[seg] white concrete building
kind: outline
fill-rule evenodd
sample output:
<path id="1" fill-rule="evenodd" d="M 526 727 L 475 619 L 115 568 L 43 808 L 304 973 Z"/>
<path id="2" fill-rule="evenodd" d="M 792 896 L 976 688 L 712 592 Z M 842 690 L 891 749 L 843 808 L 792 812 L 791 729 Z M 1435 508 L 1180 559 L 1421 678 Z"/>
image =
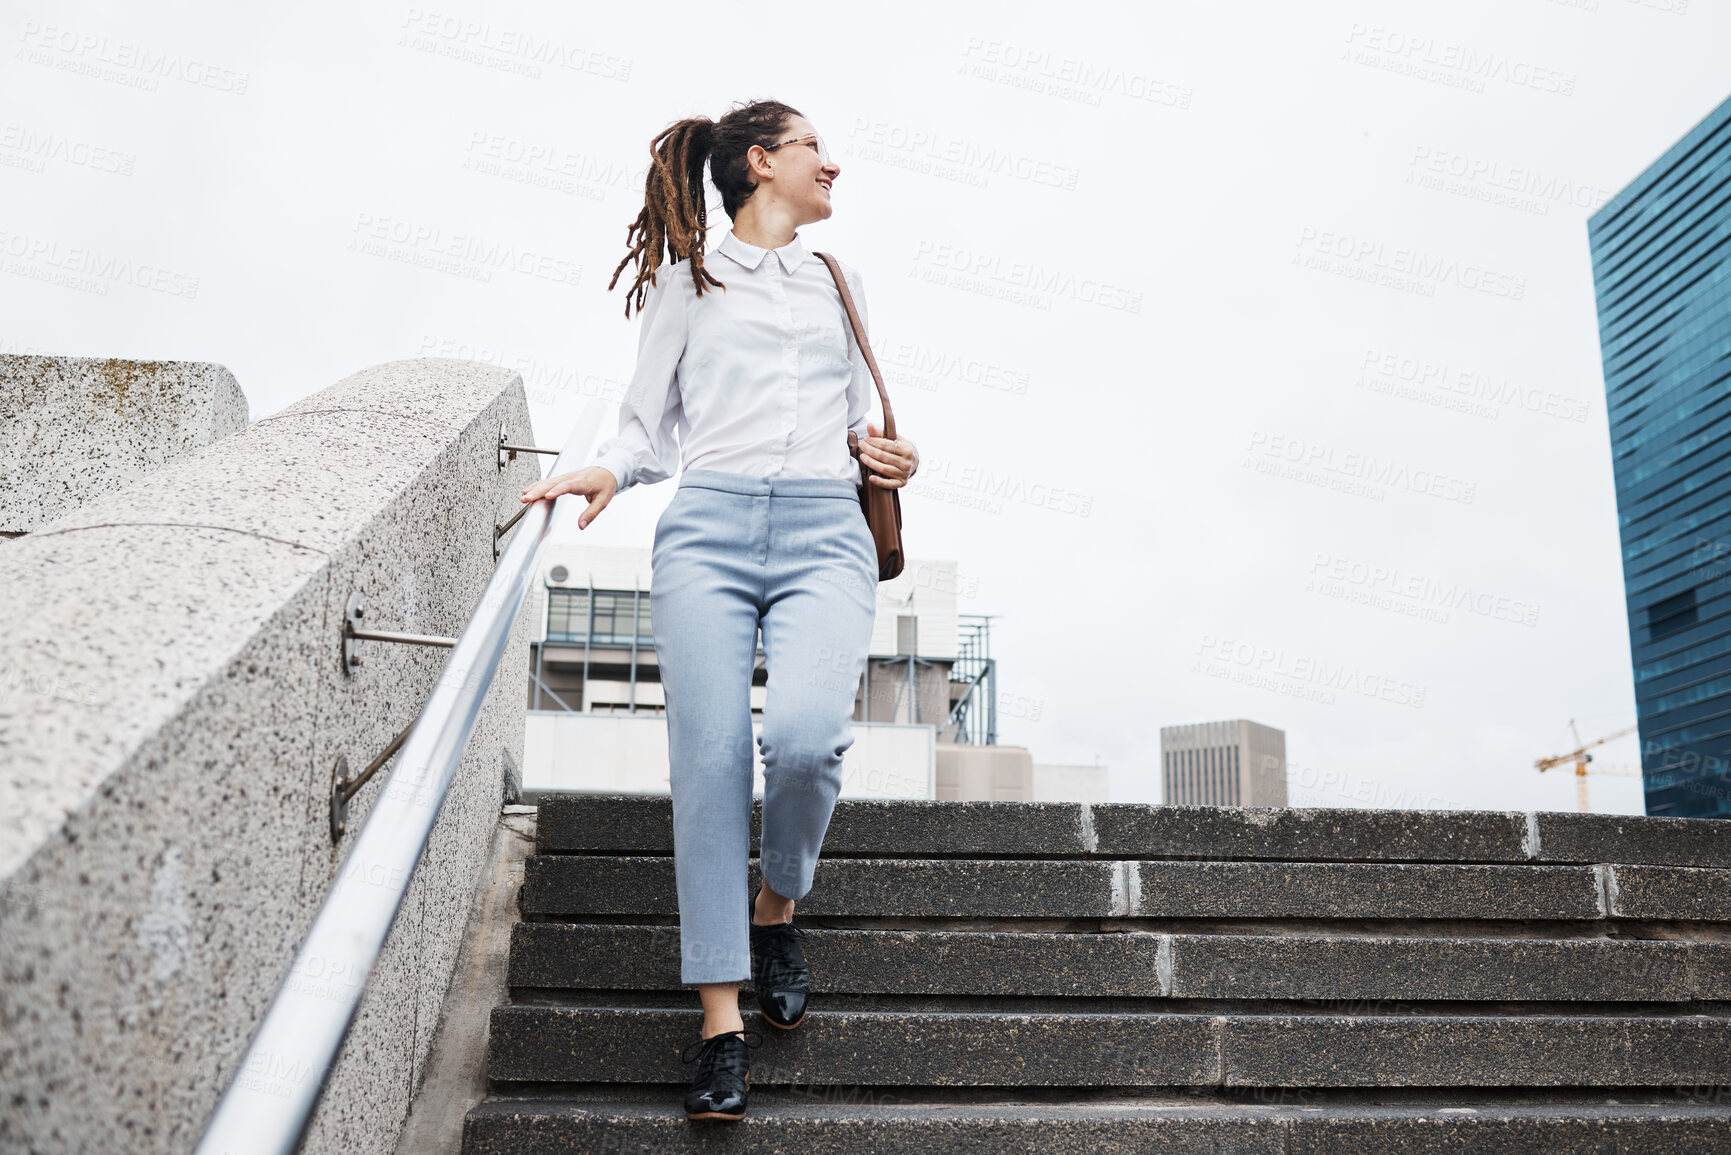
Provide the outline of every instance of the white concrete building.
<path id="1" fill-rule="evenodd" d="M 554 543 L 542 558 L 542 578 L 525 610 L 533 624 L 524 792 L 531 799 L 546 791 L 657 793 L 668 790 L 668 759 L 662 691 L 650 617 L 651 550 Z M 995 740 L 995 681 L 985 618 L 958 614 L 955 562 L 912 558 L 900 577 L 878 585 L 878 609 L 867 668 L 856 697 L 853 744 L 844 761 L 843 797 L 940 797 L 939 764 L 954 745 L 991 746 Z M 761 717 L 768 676 L 761 647 L 750 693 L 754 717 Z"/>
<path id="2" fill-rule="evenodd" d="M 1109 773 L 1106 767 L 1096 764 L 1048 764 L 1034 763 L 1031 768 L 1031 800 L 1043 802 L 1101 802 L 1108 801 Z"/>

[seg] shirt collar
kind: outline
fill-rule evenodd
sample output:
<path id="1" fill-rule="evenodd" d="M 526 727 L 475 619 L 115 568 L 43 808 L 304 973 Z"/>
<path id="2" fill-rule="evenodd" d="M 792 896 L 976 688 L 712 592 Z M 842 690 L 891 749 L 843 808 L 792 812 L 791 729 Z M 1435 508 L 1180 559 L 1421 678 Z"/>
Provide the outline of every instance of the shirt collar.
<path id="1" fill-rule="evenodd" d="M 797 233 L 791 242 L 780 248 L 771 250 L 750 244 L 740 239 L 730 228 L 718 247 L 718 251 L 726 254 L 748 269 L 756 269 L 766 252 L 775 252 L 785 273 L 792 274 L 799 268 L 809 254 Z"/>

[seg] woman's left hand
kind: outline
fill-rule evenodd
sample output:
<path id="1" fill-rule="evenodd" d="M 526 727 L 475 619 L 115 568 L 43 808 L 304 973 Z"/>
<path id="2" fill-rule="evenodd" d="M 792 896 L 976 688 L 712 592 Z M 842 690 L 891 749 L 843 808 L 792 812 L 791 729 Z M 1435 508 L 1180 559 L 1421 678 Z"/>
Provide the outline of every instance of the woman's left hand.
<path id="1" fill-rule="evenodd" d="M 881 436 L 881 429 L 868 421 L 867 437 L 859 441 L 860 459 L 868 465 L 868 481 L 884 488 L 898 488 L 906 485 L 908 480 L 918 468 L 918 450 L 912 442 L 902 438 L 892 440 Z"/>

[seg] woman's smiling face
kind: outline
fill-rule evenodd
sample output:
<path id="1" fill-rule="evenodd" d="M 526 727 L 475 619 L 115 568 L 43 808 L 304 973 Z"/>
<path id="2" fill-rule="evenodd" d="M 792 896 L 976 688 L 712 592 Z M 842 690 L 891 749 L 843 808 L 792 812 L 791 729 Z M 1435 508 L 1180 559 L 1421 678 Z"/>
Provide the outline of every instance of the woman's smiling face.
<path id="1" fill-rule="evenodd" d="M 780 142 L 803 141 L 797 144 L 783 144 L 767 154 L 773 169 L 776 197 L 794 210 L 802 224 L 828 219 L 832 212 L 831 200 L 833 183 L 841 169 L 832 158 L 826 160 L 818 153 L 822 143 L 815 127 L 802 116 L 791 117 L 778 138 Z"/>

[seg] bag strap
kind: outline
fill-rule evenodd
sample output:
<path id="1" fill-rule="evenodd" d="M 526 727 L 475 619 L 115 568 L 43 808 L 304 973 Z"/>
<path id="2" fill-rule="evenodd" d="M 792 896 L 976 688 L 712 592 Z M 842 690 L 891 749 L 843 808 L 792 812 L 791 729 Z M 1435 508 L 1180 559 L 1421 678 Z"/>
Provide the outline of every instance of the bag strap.
<path id="1" fill-rule="evenodd" d="M 873 377 L 882 406 L 884 418 L 883 436 L 893 440 L 896 436 L 894 417 L 881 374 L 876 363 L 851 294 L 836 260 L 830 253 L 816 251 L 815 255 L 824 261 L 836 283 L 858 345 Z"/>

